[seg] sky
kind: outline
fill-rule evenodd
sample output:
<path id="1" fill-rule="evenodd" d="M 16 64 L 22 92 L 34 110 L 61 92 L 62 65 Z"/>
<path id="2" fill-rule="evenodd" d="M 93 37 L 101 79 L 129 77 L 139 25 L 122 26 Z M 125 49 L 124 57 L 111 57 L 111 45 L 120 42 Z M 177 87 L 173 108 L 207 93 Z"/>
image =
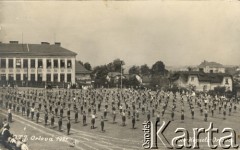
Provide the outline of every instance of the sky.
<path id="1" fill-rule="evenodd" d="M 147 64 L 150 66 L 159 60 L 164 62 L 166 66 L 173 66 L 196 65 L 200 64 L 203 60 L 214 61 L 227 65 L 240 65 L 240 2 L 232 0 L 210 1 L 109 1 L 106 0 L 102 1 L 2 1 L 0 3 L 0 41 L 4 43 L 11 41 L 17 41 L 25 43 L 40 43 L 44 41 L 49 43 L 60 42 L 63 47 L 78 53 L 77 59 L 84 62 L 88 62 L 93 66 L 106 64 L 117 58 L 124 59 L 126 66 Z"/>

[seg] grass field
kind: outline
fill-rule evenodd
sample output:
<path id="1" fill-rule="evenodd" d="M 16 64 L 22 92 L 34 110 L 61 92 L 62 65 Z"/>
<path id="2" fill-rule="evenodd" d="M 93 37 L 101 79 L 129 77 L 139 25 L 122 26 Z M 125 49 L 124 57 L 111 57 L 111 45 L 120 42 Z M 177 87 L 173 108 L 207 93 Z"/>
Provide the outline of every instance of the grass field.
<path id="1" fill-rule="evenodd" d="M 101 132 L 100 127 L 100 117 L 102 113 L 102 109 L 101 112 L 97 112 L 96 127 L 95 129 L 90 129 L 90 116 L 87 117 L 87 126 L 82 126 L 82 116 L 79 116 L 79 122 L 75 124 L 72 116 L 72 127 L 69 135 L 66 134 L 66 117 L 64 118 L 63 123 L 63 131 L 59 133 L 57 126 L 57 121 L 55 121 L 55 127 L 51 129 L 49 125 L 45 127 L 43 122 L 43 118 L 44 114 L 41 111 L 40 118 L 41 123 L 37 123 L 26 118 L 26 116 L 21 116 L 21 114 L 14 113 L 13 118 L 14 122 L 11 125 L 11 130 L 14 134 L 19 135 L 27 135 L 28 139 L 28 144 L 31 150 L 52 150 L 56 149 L 61 150 L 67 150 L 80 149 L 93 150 L 132 149 L 142 149 L 143 139 L 144 134 L 142 130 L 143 126 L 142 123 L 147 120 L 146 115 L 142 115 L 140 112 L 140 121 L 136 121 L 136 129 L 132 129 L 131 123 L 131 119 L 127 119 L 126 126 L 121 126 L 121 117 L 117 114 L 117 123 L 113 124 L 111 115 L 109 114 L 105 123 L 105 132 Z M 214 133 L 213 136 L 217 139 L 224 136 L 229 135 L 229 133 L 221 133 L 223 129 L 227 127 L 232 128 L 236 131 L 237 136 L 240 135 L 240 109 L 239 104 L 237 108 L 237 112 L 233 112 L 231 116 L 227 115 L 227 119 L 223 121 L 223 114 L 219 114 L 217 109 L 213 118 L 209 112 L 208 117 L 208 121 L 204 123 L 204 116 L 201 116 L 199 109 L 195 106 L 195 117 L 193 120 L 191 117 L 191 113 L 188 106 L 187 101 L 184 102 L 185 108 L 185 119 L 183 123 L 180 119 L 180 108 L 178 107 L 181 103 L 178 103 L 175 115 L 175 119 L 170 123 L 169 127 L 165 130 L 164 134 L 169 141 L 173 138 L 182 134 L 177 133 L 173 132 L 178 128 L 184 128 L 189 131 L 189 136 L 193 138 L 193 128 L 203 128 L 208 129 L 210 122 L 213 122 L 213 126 L 219 129 L 219 133 Z M 169 107 L 165 113 L 164 117 L 161 117 L 161 122 L 171 120 L 171 113 Z M 209 148 L 206 141 L 200 142 L 200 149 L 204 150 Z M 168 149 L 164 147 L 160 140 L 158 140 L 158 145 L 161 150 Z M 205 134 L 200 134 L 200 139 L 205 139 L 207 136 L 206 132 Z M 6 116 L 6 110 L 1 109 L 1 114 Z M 71 147 L 69 142 L 73 141 L 75 142 L 75 146 Z M 240 138 L 237 137 L 237 143 L 240 144 Z M 59 137 L 65 139 L 65 141 L 59 141 Z M 151 120 L 155 121 L 156 118 L 152 116 Z M 216 141 L 215 144 L 219 144 Z"/>

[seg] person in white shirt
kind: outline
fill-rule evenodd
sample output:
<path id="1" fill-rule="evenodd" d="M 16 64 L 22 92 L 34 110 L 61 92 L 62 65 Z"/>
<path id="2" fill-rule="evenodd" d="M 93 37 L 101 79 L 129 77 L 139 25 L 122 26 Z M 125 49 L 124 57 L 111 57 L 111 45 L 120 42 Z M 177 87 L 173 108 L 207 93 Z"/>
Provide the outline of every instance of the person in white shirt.
<path id="1" fill-rule="evenodd" d="M 91 129 L 94 129 L 95 122 L 95 118 L 96 118 L 95 114 L 92 114 L 91 125 Z"/>

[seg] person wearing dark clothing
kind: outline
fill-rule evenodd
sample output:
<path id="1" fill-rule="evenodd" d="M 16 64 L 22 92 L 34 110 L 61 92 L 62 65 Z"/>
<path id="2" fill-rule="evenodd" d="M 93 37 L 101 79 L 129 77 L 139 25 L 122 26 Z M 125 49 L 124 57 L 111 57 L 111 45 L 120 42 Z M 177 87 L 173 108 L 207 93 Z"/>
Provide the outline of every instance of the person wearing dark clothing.
<path id="1" fill-rule="evenodd" d="M 75 123 L 77 123 L 78 119 L 78 110 L 79 109 L 75 108 Z"/>
<path id="2" fill-rule="evenodd" d="M 147 116 L 147 120 L 150 121 L 150 111 L 148 111 Z"/>
<path id="3" fill-rule="evenodd" d="M 54 116 L 54 112 L 52 112 L 51 117 L 51 127 L 55 126 L 54 125 L 55 120 Z"/>
<path id="4" fill-rule="evenodd" d="M 67 113 L 67 117 L 70 121 L 70 109 L 68 108 Z"/>
<path id="5" fill-rule="evenodd" d="M 104 132 L 105 131 L 104 128 L 104 120 L 102 115 L 101 118 L 101 131 Z"/>
<path id="6" fill-rule="evenodd" d="M 10 143 L 8 141 L 9 138 L 13 136 L 10 132 L 10 130 L 9 132 L 10 127 L 8 123 L 4 125 L 3 129 L 1 135 L 2 133 L 2 143 L 4 146 L 6 148 L 10 150 L 12 149 L 10 145 L 9 146 Z"/>
<path id="7" fill-rule="evenodd" d="M 59 131 L 61 131 L 62 125 L 62 117 L 59 117 L 58 123 Z"/>
<path id="8" fill-rule="evenodd" d="M 69 136 L 71 127 L 70 119 L 68 119 L 67 124 L 67 133 Z"/>
<path id="9" fill-rule="evenodd" d="M 45 111 L 45 115 L 44 117 L 45 123 L 45 127 L 47 125 L 48 119 L 48 113 L 49 112 Z"/>
<path id="10" fill-rule="evenodd" d="M 184 112 L 182 110 L 181 115 L 181 121 L 184 122 Z"/>
<path id="11" fill-rule="evenodd" d="M 86 124 L 86 114 L 84 110 L 83 112 L 83 126 L 87 125 Z"/>
<path id="12" fill-rule="evenodd" d="M 135 129 L 135 125 L 136 121 L 135 116 L 132 116 L 132 128 Z"/>
<path id="13" fill-rule="evenodd" d="M 36 116 L 36 123 L 38 123 L 40 115 L 39 109 L 38 111 L 37 109 Z"/>
<path id="14" fill-rule="evenodd" d="M 172 121 L 174 121 L 174 110 L 172 110 L 171 115 Z"/>

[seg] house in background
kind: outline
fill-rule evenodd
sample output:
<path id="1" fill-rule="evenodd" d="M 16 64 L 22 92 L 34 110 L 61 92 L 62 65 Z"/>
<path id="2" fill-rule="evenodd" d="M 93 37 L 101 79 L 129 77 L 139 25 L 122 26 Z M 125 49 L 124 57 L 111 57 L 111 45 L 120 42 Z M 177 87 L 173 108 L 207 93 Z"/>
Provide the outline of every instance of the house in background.
<path id="1" fill-rule="evenodd" d="M 171 83 L 184 88 L 194 87 L 194 90 L 199 91 L 205 91 L 214 90 L 215 87 L 226 87 L 227 92 L 228 91 L 232 91 L 233 83 L 233 79 L 231 75 L 224 73 L 206 73 L 198 71 L 187 71 L 183 72 L 178 72 L 174 74 L 170 77 Z"/>
<path id="2" fill-rule="evenodd" d="M 75 65 L 76 75 L 75 74 L 76 78 L 76 83 L 77 83 L 79 87 L 83 88 L 84 87 L 90 87 L 92 86 L 92 82 L 91 75 L 92 72 L 88 70 L 80 63 L 76 61 Z"/>
<path id="3" fill-rule="evenodd" d="M 233 75 L 234 80 L 238 83 L 240 83 L 240 67 L 237 67 Z"/>
<path id="4" fill-rule="evenodd" d="M 106 75 L 106 80 L 109 82 L 111 82 L 115 84 L 119 83 L 119 82 L 121 78 L 121 73 L 119 72 L 108 72 L 107 77 Z M 125 78 L 122 74 L 122 79 L 124 79 Z"/>
<path id="5" fill-rule="evenodd" d="M 201 71 L 205 73 L 225 73 L 225 68 L 222 64 L 214 62 L 209 62 L 205 60 L 197 67 L 199 72 L 200 71 Z"/>
<path id="6" fill-rule="evenodd" d="M 150 76 L 144 75 L 146 76 L 142 76 L 142 85 L 145 86 L 149 86 L 151 83 L 151 76 L 149 75 Z"/>

